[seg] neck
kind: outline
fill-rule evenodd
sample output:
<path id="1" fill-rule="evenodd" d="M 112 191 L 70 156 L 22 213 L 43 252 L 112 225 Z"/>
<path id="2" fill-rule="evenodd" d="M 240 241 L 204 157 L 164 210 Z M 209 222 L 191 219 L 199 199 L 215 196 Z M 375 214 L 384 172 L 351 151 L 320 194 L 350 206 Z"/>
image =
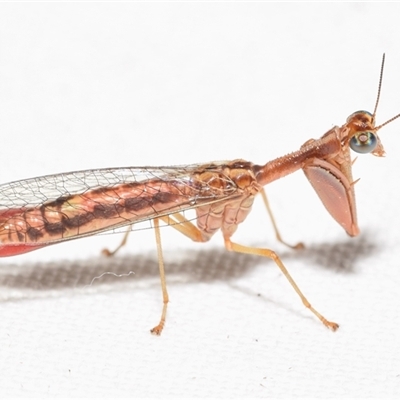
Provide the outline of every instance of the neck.
<path id="1" fill-rule="evenodd" d="M 315 158 L 324 159 L 328 156 L 331 157 L 340 152 L 341 148 L 341 144 L 336 135 L 336 128 L 334 128 L 326 134 L 320 139 L 316 140 L 312 140 L 303 145 L 299 150 L 271 161 L 262 166 L 255 166 L 257 182 L 263 186 L 285 176 L 286 176 L 302 168 L 306 163 Z"/>

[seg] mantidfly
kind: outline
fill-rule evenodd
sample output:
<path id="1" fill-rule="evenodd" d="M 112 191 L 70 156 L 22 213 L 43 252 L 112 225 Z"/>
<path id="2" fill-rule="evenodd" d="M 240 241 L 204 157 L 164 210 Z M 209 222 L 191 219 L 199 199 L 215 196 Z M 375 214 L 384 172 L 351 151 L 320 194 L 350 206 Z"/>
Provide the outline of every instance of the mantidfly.
<path id="1" fill-rule="evenodd" d="M 273 250 L 245 246 L 231 241 L 231 237 L 250 212 L 255 196 L 260 193 L 263 198 L 278 240 L 285 244 L 278 231 L 263 186 L 296 171 L 302 169 L 328 211 L 351 237 L 359 234 L 356 215 L 354 186 L 350 148 L 359 154 L 370 153 L 380 158 L 385 153 L 377 133 L 383 126 L 399 118 L 400 113 L 379 126 L 375 126 L 375 116 L 380 96 L 385 56 L 383 56 L 376 102 L 373 113 L 358 111 L 350 115 L 343 126 L 332 128 L 319 139 L 308 140 L 299 150 L 260 166 L 240 159 L 229 162 L 217 162 L 176 167 L 111 168 L 81 171 L 44 176 L 0 185 L 0 256 L 12 256 L 38 249 L 53 244 L 127 226 L 146 220 L 153 220 L 156 238 L 163 299 L 163 307 L 160 322 L 150 331 L 159 335 L 164 327 L 168 301 L 160 234 L 160 220 L 196 242 L 206 242 L 221 229 L 226 249 L 235 252 L 256 255 L 272 259 L 288 280 L 306 307 L 327 327 L 334 331 L 340 326 L 336 323 L 329 321 L 314 308 L 302 293 L 277 254 Z M 196 214 L 197 226 L 188 220 L 182 213 L 193 208 Z M 120 247 L 126 242 L 127 233 Z"/>

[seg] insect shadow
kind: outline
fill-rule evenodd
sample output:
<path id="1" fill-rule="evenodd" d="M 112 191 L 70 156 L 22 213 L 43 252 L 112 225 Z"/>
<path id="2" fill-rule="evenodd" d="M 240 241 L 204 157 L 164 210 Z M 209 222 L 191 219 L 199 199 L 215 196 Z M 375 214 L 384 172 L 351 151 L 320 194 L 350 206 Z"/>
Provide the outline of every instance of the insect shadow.
<path id="1" fill-rule="evenodd" d="M 131 284 L 132 280 L 139 283 L 145 280 L 153 280 L 159 286 L 159 273 L 157 257 L 155 252 L 151 255 L 137 255 L 106 257 L 98 257 L 72 261 L 68 260 L 62 260 L 55 262 L 41 262 L 26 264 L 10 264 L 2 265 L 0 269 L 0 285 L 8 290 L 10 294 L 2 294 L 2 301 L 13 301 L 19 299 L 39 297 L 35 293 L 50 291 L 63 290 L 89 287 L 102 290 L 115 290 L 116 286 L 123 284 Z M 234 280 L 252 272 L 262 264 L 269 263 L 273 266 L 273 261 L 265 258 L 229 252 L 222 248 L 207 250 L 192 250 L 181 253 L 178 261 L 175 256 L 166 252 L 165 261 L 168 284 L 191 283 L 201 283 Z M 290 269 L 290 260 L 295 259 L 318 268 L 323 268 L 342 273 L 351 273 L 355 271 L 355 267 L 361 260 L 369 257 L 380 248 L 370 233 L 366 232 L 355 239 L 349 239 L 337 242 L 324 242 L 316 244 L 312 244 L 301 250 L 292 250 L 286 249 L 278 253 Z M 21 293 L 15 296 L 11 293 L 18 289 Z"/>

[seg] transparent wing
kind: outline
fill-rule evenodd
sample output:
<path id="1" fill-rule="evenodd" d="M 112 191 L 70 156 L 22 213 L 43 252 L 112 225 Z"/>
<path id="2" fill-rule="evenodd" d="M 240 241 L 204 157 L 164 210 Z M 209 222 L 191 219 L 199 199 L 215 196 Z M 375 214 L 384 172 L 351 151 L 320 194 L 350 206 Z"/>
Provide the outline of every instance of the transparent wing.
<path id="1" fill-rule="evenodd" d="M 226 176 L 226 182 L 230 187 L 219 193 L 211 193 L 206 190 L 207 182 L 196 182 L 195 172 L 206 170 L 221 172 L 220 167 L 221 163 L 215 163 L 204 166 L 197 164 L 185 166 L 109 168 L 78 171 L 48 175 L 16 181 L 0 185 L 0 210 L 14 208 L 26 208 L 39 206 L 66 196 L 81 195 L 93 190 L 105 188 L 112 188 L 122 184 L 151 182 L 158 179 L 167 183 L 175 180 L 192 187 L 196 187 L 204 192 L 207 200 L 219 194 L 223 197 L 232 194 L 236 191 L 236 184 Z M 196 196 L 196 201 L 201 201 L 202 197 Z"/>
<path id="2" fill-rule="evenodd" d="M 0 243 L 12 245 L 17 244 L 47 244 L 93 234 L 150 219 L 198 207 L 202 205 L 223 201 L 239 195 L 236 184 L 224 173 L 224 162 L 201 165 L 195 165 L 172 167 L 143 167 L 98 169 L 57 174 L 22 180 L 0 185 Z"/>

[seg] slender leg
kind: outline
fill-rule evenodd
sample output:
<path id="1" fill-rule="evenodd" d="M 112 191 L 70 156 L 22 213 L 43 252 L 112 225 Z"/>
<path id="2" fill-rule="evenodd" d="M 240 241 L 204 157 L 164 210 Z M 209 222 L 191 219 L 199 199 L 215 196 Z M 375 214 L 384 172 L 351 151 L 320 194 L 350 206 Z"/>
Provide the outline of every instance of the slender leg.
<path id="1" fill-rule="evenodd" d="M 110 257 L 115 255 L 120 249 L 126 245 L 128 239 L 129 233 L 130 235 L 132 225 L 129 225 L 126 232 L 125 233 L 121 242 L 115 249 L 116 250 L 111 251 L 108 249 L 107 248 L 103 249 L 101 253 L 105 256 Z"/>
<path id="2" fill-rule="evenodd" d="M 163 257 L 162 251 L 160 229 L 159 220 L 161 220 L 181 233 L 195 241 L 199 242 L 203 241 L 201 233 L 198 228 L 189 221 L 182 215 L 180 213 L 176 213 L 169 216 L 165 216 L 153 219 L 156 239 L 157 250 L 160 276 L 163 299 L 163 307 L 161 317 L 158 325 L 151 329 L 151 334 L 160 335 L 164 327 L 166 318 L 167 308 L 169 298 L 167 290 Z M 114 256 L 118 250 L 126 244 L 129 234 L 131 231 L 131 226 L 129 226 L 121 242 L 114 251 L 109 251 L 108 249 L 104 249 L 102 253 L 107 256 Z"/>
<path id="3" fill-rule="evenodd" d="M 262 188 L 260 192 L 266 207 L 268 213 L 271 220 L 276 237 L 277 240 L 290 248 L 298 250 L 298 249 L 302 249 L 304 248 L 304 244 L 300 242 L 295 245 L 291 245 L 286 242 L 283 240 L 277 227 L 277 225 L 271 209 L 269 204 L 265 190 Z"/>
<path id="4" fill-rule="evenodd" d="M 163 307 L 160 321 L 158 325 L 151 329 L 151 333 L 156 335 L 160 335 L 164 327 L 166 318 L 167 306 L 169 299 L 166 284 L 164 264 L 162 252 L 161 239 L 160 231 L 159 226 L 159 219 L 155 217 L 154 222 L 155 233 L 156 239 L 157 249 L 159 268 L 161 283 L 163 299 Z"/>
<path id="5" fill-rule="evenodd" d="M 201 231 L 181 214 L 180 213 L 176 213 L 168 216 L 160 217 L 168 226 L 170 226 L 186 236 L 196 242 L 202 242 L 204 241 L 202 237 Z"/>
<path id="6" fill-rule="evenodd" d="M 225 246 L 229 251 L 233 251 L 241 253 L 248 254 L 256 255 L 266 257 L 272 259 L 280 269 L 301 299 L 305 307 L 307 307 L 310 311 L 316 315 L 321 322 L 327 327 L 334 331 L 340 326 L 337 323 L 329 321 L 313 308 L 307 299 L 303 294 L 291 276 L 279 257 L 272 250 L 249 247 L 234 243 L 228 238 L 225 238 Z"/>
<path id="7" fill-rule="evenodd" d="M 159 223 L 159 219 L 163 220 L 167 224 L 185 235 L 195 241 L 202 241 L 201 233 L 196 226 L 195 226 L 182 215 L 177 213 L 170 216 L 166 216 L 154 219 L 154 223 L 157 247 L 159 267 L 163 298 L 163 308 L 161 318 L 159 324 L 150 331 L 154 334 L 160 335 L 164 327 L 166 318 L 167 306 L 169 299 L 166 284 L 164 265 L 162 252 L 160 230 Z"/>

